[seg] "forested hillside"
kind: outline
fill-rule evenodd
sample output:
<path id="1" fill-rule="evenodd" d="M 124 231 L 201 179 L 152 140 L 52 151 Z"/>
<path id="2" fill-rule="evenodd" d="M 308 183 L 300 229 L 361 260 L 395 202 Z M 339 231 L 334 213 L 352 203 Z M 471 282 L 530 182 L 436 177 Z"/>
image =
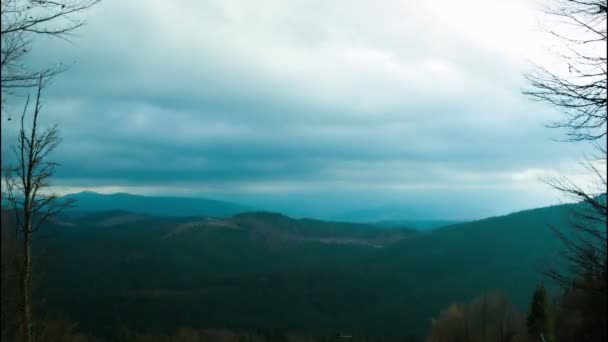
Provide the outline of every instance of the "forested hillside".
<path id="1" fill-rule="evenodd" d="M 405 336 L 413 334 L 424 337 L 430 326 L 431 317 L 452 301 L 468 300 L 485 291 L 499 290 L 509 296 L 523 311 L 533 289 L 559 249 L 559 242 L 548 225 L 564 226 L 568 221 L 567 205 L 543 208 L 422 232 L 410 229 L 384 229 L 369 225 L 292 219 L 283 215 L 263 212 L 241 214 L 225 219 L 158 217 L 115 211 L 71 218 L 67 216 L 57 218 L 34 243 L 38 252 L 34 260 L 44 286 L 40 292 L 46 311 L 64 314 L 86 331 L 94 331 L 108 337 L 123 326 L 144 331 L 168 332 L 186 326 L 244 331 L 286 331 L 305 334 L 331 334 L 338 330 L 360 335 Z"/>

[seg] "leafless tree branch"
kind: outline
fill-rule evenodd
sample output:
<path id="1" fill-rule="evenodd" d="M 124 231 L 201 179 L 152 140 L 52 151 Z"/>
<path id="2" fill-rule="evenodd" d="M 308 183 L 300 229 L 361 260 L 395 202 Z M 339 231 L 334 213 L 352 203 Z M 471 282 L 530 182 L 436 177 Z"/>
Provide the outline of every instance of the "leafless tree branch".
<path id="1" fill-rule="evenodd" d="M 21 287 L 23 296 L 21 305 L 22 319 L 22 341 L 31 341 L 32 318 L 31 307 L 31 267 L 30 244 L 31 235 L 35 232 L 51 217 L 72 206 L 72 202 L 61 202 L 55 194 L 43 193 L 43 189 L 48 188 L 50 178 L 54 174 L 57 163 L 47 160 L 50 153 L 55 150 L 61 140 L 56 126 L 42 130 L 39 126 L 39 115 L 42 108 L 41 97 L 44 81 L 40 74 L 31 124 L 28 128 L 25 119 L 28 111 L 29 97 L 26 101 L 21 117 L 19 133 L 14 151 L 19 165 L 6 168 L 5 179 L 7 190 L 7 197 L 16 216 L 17 226 L 16 234 L 21 233 L 24 246 L 24 254 L 21 281 Z"/>
<path id="2" fill-rule="evenodd" d="M 87 23 L 81 14 L 101 1 L 99 0 L 59 0 L 55 1 L 37 0 L 1 0 L 0 6 L 1 16 L 0 34 L 1 42 L 0 56 L 1 76 L 0 80 L 3 95 L 14 94 L 15 90 L 22 88 L 32 88 L 37 87 L 40 74 L 46 82 L 56 75 L 66 70 L 68 66 L 62 65 L 56 65 L 37 70 L 31 69 L 24 65 L 24 57 L 31 53 L 33 40 L 39 36 L 44 36 L 69 40 L 70 34 Z"/>
<path id="3" fill-rule="evenodd" d="M 607 34 L 606 29 L 607 17 L 605 0 L 582 1 L 564 0 L 555 0 L 555 5 L 546 11 L 549 15 L 562 19 L 563 23 L 570 25 L 577 36 L 550 31 L 551 34 L 562 40 L 570 54 L 561 56 L 566 60 L 569 71 L 568 75 L 562 75 L 542 67 L 537 66 L 535 71 L 525 75 L 530 85 L 523 93 L 535 100 L 548 103 L 562 111 L 565 115 L 563 120 L 550 123 L 549 127 L 567 129 L 566 141 L 592 141 L 606 138 L 607 100 L 607 65 L 606 46 Z M 587 45 L 593 45 L 591 49 Z"/>

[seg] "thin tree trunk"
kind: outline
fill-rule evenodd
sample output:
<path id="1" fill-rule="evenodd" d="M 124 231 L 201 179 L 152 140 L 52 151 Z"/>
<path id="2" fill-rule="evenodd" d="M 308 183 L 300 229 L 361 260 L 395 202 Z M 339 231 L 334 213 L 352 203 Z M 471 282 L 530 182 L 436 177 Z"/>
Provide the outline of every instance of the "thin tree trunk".
<path id="1" fill-rule="evenodd" d="M 24 234 L 24 246 L 23 267 L 21 279 L 22 297 L 22 342 L 32 342 L 32 321 L 31 298 L 31 263 L 30 240 L 30 234 L 27 228 L 30 224 L 26 224 L 26 231 Z"/>

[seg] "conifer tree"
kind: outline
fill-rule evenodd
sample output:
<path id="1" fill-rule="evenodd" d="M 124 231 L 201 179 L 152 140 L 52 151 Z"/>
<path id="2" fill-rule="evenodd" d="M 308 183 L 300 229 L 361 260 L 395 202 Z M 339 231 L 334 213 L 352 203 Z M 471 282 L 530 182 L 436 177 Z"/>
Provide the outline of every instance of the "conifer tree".
<path id="1" fill-rule="evenodd" d="M 530 310 L 526 322 L 528 334 L 535 340 L 542 340 L 541 333 L 545 342 L 549 342 L 553 341 L 553 332 L 552 319 L 550 311 L 547 293 L 545 288 L 541 283 L 536 289 L 533 294 L 530 306 Z"/>

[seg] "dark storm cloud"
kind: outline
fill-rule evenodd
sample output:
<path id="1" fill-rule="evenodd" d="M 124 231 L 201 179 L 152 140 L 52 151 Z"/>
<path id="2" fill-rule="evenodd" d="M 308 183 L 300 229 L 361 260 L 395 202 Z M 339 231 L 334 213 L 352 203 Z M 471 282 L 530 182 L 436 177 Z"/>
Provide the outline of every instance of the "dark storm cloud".
<path id="1" fill-rule="evenodd" d="M 502 14 L 486 13 L 495 22 L 513 27 L 507 32 L 480 19 L 448 16 L 433 6 L 387 1 L 381 9 L 368 2 L 322 1 L 281 2 L 207 1 L 154 2 L 104 2 L 89 15 L 89 24 L 81 30 L 72 45 L 54 41 L 39 41 L 31 64 L 43 65 L 59 61 L 74 64 L 47 89 L 45 121 L 60 123 L 64 142 L 55 155 L 63 165 L 55 183 L 65 187 L 148 187 L 214 189 L 215 194 L 280 191 L 344 192 L 355 191 L 409 191 L 423 188 L 431 198 L 466 189 L 500 189 L 511 192 L 540 190 L 530 185 L 538 176 L 557 171 L 569 172 L 579 147 L 552 142 L 558 134 L 543 127 L 556 114 L 521 97 L 524 49 L 533 45 L 521 20 L 529 14 L 523 1 L 504 7 Z M 465 1 L 463 8 L 479 6 L 477 1 Z"/>

